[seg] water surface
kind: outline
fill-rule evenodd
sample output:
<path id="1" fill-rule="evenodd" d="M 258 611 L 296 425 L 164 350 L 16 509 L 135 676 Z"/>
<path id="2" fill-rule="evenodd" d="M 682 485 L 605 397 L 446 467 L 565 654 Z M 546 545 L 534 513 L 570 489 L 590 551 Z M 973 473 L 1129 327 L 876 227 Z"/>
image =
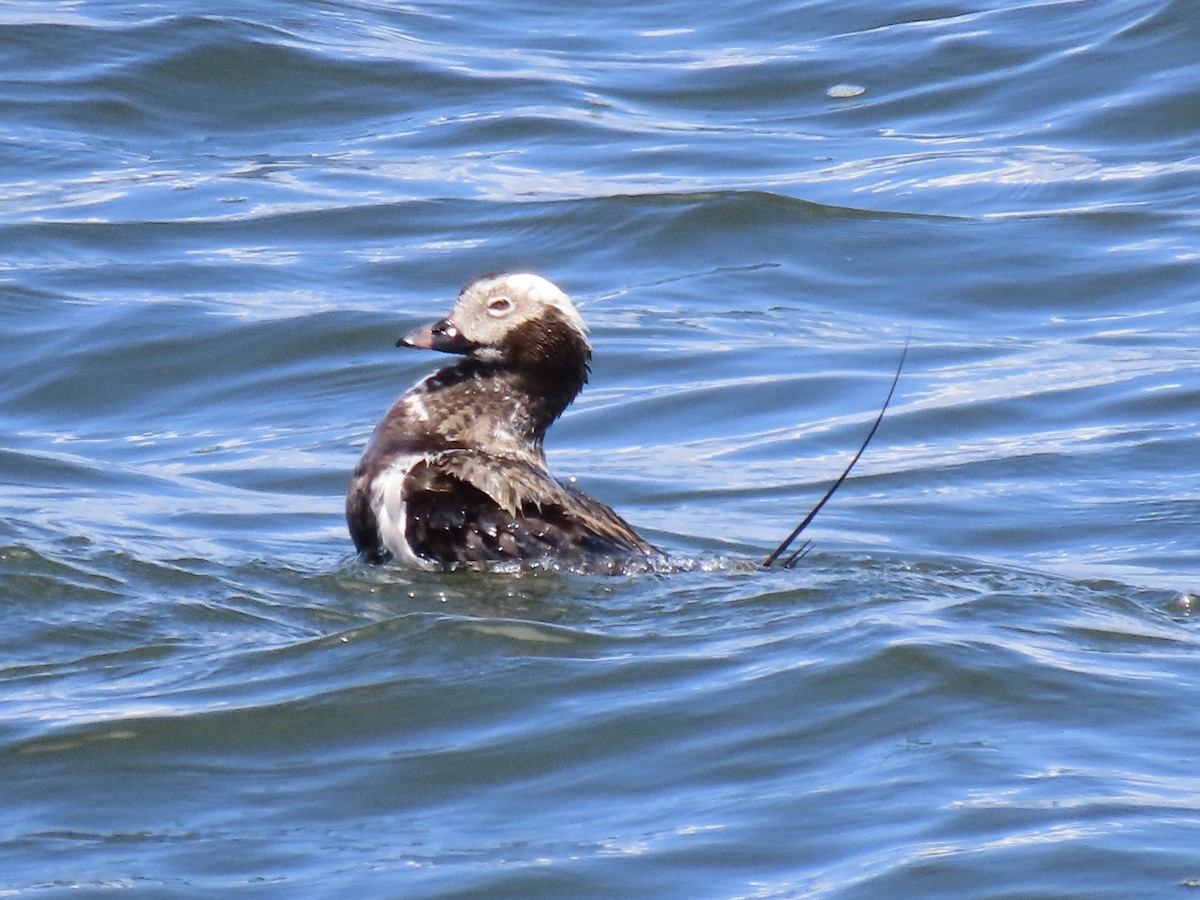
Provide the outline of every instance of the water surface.
<path id="1" fill-rule="evenodd" d="M 0 4 L 0 743 L 0 891 L 16 896 L 252 893 L 265 896 L 724 897 L 1161 896 L 1200 885 L 1196 605 L 1200 596 L 1200 297 L 1197 19 L 1186 2 L 664 4 L 555 7 L 506 2 L 399 7 L 375 2 L 170 4 L 85 1 Z M 443 360 L 393 347 L 397 335 L 444 314 L 463 281 L 502 268 L 538 270 L 572 294 L 592 327 L 593 381 L 550 436 L 551 464 L 686 563 L 685 572 L 605 578 L 560 573 L 433 575 L 355 562 L 342 517 L 342 493 L 369 432 L 396 395 Z M 911 347 L 897 396 L 868 454 L 810 531 L 816 549 L 793 572 L 752 567 L 820 495 L 870 427 L 905 340 Z"/>

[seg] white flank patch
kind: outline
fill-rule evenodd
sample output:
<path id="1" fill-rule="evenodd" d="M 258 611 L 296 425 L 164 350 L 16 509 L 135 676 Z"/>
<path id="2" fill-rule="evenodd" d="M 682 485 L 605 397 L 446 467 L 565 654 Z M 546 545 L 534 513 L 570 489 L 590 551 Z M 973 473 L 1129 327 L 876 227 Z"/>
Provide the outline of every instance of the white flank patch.
<path id="1" fill-rule="evenodd" d="M 371 503 L 377 515 L 378 530 L 382 543 L 396 559 L 410 565 L 432 570 L 437 569 L 437 565 L 416 555 L 409 544 L 406 533 L 407 515 L 403 495 L 404 481 L 413 467 L 427 457 L 419 454 L 408 454 L 398 457 L 380 474 L 371 483 Z"/>

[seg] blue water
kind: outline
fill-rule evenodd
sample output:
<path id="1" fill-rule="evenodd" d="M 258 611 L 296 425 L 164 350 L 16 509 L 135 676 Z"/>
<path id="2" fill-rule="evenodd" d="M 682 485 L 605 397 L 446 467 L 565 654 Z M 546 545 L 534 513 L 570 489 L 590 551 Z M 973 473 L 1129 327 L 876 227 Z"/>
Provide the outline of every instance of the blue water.
<path id="1" fill-rule="evenodd" d="M 626 4 L 300 2 L 0 2 L 0 895 L 519 897 L 1183 897 L 1200 886 L 1200 487 L 1200 18 L 1185 0 L 1087 2 Z M 372 427 L 397 395 L 443 360 L 393 347 L 397 335 L 444 314 L 464 281 L 503 268 L 539 271 L 572 294 L 593 330 L 593 381 L 549 437 L 550 463 L 684 563 L 677 573 L 604 578 L 558 573 L 436 575 L 356 563 L 342 517 L 343 490 Z M 893 406 L 859 467 L 809 530 L 815 550 L 792 572 L 753 568 L 839 473 L 872 422 L 906 340 L 910 351 Z"/>

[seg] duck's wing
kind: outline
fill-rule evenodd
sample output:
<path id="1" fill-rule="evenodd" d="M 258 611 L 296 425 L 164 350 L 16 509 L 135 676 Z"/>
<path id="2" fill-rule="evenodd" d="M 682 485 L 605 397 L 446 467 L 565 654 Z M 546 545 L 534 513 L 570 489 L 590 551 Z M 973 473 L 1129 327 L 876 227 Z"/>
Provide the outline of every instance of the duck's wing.
<path id="1" fill-rule="evenodd" d="M 405 479 L 406 538 L 416 555 L 436 562 L 476 564 L 552 558 L 561 561 L 586 563 L 603 558 L 656 555 L 659 551 L 639 537 L 627 523 L 608 507 L 557 481 L 545 469 L 529 461 L 457 449 L 437 453 L 413 465 Z"/>

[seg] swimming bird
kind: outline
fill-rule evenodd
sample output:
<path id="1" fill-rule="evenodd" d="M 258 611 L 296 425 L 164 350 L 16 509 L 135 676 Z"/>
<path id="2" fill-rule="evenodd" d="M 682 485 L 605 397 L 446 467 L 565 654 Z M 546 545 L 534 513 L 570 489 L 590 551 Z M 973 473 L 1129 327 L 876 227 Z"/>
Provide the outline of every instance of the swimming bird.
<path id="1" fill-rule="evenodd" d="M 545 434 L 587 383 L 592 352 L 584 321 L 566 294 L 542 276 L 520 272 L 484 275 L 464 286 L 449 316 L 399 338 L 397 345 L 460 355 L 460 359 L 424 378 L 398 399 L 377 426 L 353 475 L 345 504 L 349 530 L 361 558 L 377 563 L 393 558 L 428 569 L 489 568 L 502 563 L 541 562 L 585 570 L 622 571 L 627 562 L 664 557 L 608 506 L 559 481 L 549 470 L 543 448 Z M 787 539 L 764 560 L 764 565 L 792 566 L 807 551 L 807 542 L 785 557 L 786 551 L 846 477 L 882 421 L 882 410 L 864 444 L 836 483 Z"/>
<path id="2" fill-rule="evenodd" d="M 377 427 L 354 473 L 347 498 L 347 520 L 356 548 L 363 557 L 376 562 L 392 557 L 427 568 L 484 567 L 497 562 L 543 560 L 587 567 L 626 557 L 653 557 L 661 554 L 609 507 L 560 482 L 551 474 L 542 448 L 546 431 L 574 399 L 588 379 L 591 350 L 585 323 L 566 294 L 548 280 L 528 272 L 481 276 L 463 287 L 450 316 L 402 337 L 396 345 L 459 354 L 462 358 L 428 376 L 399 398 Z"/>

